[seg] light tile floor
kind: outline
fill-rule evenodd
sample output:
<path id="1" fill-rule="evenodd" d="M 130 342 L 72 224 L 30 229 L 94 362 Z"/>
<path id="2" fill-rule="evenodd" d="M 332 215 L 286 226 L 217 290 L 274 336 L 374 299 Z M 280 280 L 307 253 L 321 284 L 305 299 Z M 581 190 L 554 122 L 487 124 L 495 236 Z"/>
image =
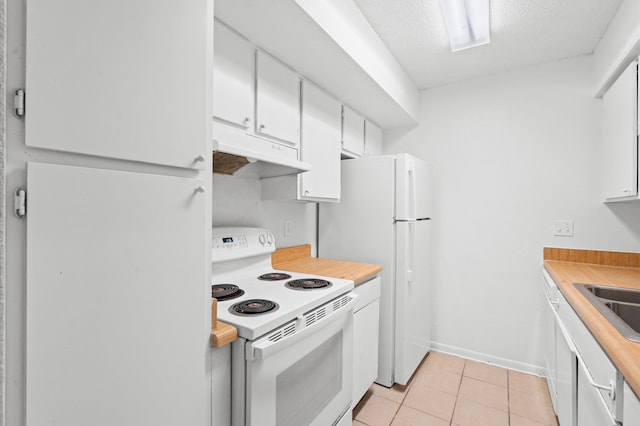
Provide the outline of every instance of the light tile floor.
<path id="1" fill-rule="evenodd" d="M 353 411 L 353 426 L 558 426 L 544 378 L 502 368 L 438 352 L 432 351 L 425 359 L 407 386 L 395 386 L 388 388 L 374 384 Z"/>

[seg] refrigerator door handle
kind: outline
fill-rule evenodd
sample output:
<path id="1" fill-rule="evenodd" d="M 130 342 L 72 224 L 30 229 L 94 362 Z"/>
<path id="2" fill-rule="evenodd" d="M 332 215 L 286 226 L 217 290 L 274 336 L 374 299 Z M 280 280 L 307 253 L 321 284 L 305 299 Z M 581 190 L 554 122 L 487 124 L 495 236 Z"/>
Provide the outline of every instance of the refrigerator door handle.
<path id="1" fill-rule="evenodd" d="M 417 218 L 416 207 L 416 182 L 415 171 L 412 164 L 408 171 L 409 177 L 409 187 L 410 209 L 410 218 L 415 219 Z"/>
<path id="2" fill-rule="evenodd" d="M 415 247 L 415 222 L 409 222 L 408 226 L 409 230 L 409 252 L 408 254 L 409 262 L 407 270 L 407 284 L 411 284 L 413 280 L 414 261 Z"/>

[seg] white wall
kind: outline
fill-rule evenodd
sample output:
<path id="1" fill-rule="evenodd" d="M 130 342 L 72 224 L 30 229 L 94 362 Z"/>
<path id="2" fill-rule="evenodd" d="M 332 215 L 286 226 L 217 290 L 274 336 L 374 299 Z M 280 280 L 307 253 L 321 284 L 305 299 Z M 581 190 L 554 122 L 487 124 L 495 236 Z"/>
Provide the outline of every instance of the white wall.
<path id="1" fill-rule="evenodd" d="M 270 229 L 275 235 L 277 248 L 303 244 L 312 244 L 312 255 L 316 254 L 316 203 L 312 203 L 288 201 L 260 201 L 260 179 L 242 171 L 237 173 L 242 176 L 229 176 L 218 174 L 213 174 L 213 226 L 256 226 Z M 284 237 L 284 219 L 290 219 L 292 224 L 290 236 Z"/>
<path id="2" fill-rule="evenodd" d="M 542 362 L 537 331 L 543 246 L 629 251 L 640 251 L 640 205 L 610 208 L 601 202 L 599 171 L 599 141 L 602 101 L 593 98 L 591 57 L 583 57 L 470 81 L 422 92 L 420 126 L 406 133 L 385 133 L 385 151 L 390 152 L 409 152 L 428 160 L 433 166 L 435 205 L 435 227 L 433 333 L 435 347 L 525 370 L 537 371 Z M 553 237 L 552 219 L 572 219 L 575 223 L 575 237 Z"/>

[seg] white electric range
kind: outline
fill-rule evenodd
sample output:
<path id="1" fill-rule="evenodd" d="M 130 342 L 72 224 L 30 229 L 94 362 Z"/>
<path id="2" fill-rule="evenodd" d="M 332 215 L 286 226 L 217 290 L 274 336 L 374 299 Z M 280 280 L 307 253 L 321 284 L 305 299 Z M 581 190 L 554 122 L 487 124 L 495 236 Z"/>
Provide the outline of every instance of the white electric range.
<path id="1" fill-rule="evenodd" d="M 212 285 L 212 296 L 218 300 L 218 319 L 237 327 L 239 337 L 232 345 L 232 425 L 239 425 L 351 425 L 352 353 L 353 308 L 357 297 L 349 292 L 353 289 L 353 281 L 342 279 L 274 270 L 271 265 L 271 254 L 275 249 L 274 236 L 269 230 L 258 228 L 225 227 L 213 229 L 212 260 L 213 264 Z"/>

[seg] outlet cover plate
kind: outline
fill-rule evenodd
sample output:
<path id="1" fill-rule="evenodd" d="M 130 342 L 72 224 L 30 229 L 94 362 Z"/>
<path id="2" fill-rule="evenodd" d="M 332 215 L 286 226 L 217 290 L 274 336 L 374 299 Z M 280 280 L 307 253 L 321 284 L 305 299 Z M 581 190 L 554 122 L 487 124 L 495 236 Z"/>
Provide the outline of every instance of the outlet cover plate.
<path id="1" fill-rule="evenodd" d="M 574 232 L 573 229 L 574 225 L 572 220 L 553 220 L 552 224 L 553 230 L 553 236 L 573 236 Z"/>

